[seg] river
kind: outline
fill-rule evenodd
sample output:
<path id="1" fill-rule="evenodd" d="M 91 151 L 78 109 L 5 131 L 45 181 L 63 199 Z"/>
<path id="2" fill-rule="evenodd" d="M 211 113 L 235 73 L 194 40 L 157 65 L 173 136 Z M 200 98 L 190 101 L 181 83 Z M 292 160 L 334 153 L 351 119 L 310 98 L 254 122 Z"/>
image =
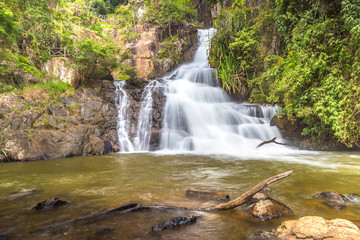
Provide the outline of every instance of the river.
<path id="1" fill-rule="evenodd" d="M 116 154 L 88 157 L 79 157 L 35 162 L 2 164 L 0 171 L 0 231 L 7 232 L 16 239 L 190 239 L 244 239 L 258 228 L 270 230 L 284 220 L 309 215 L 321 216 L 330 219 L 339 217 L 359 222 L 360 210 L 359 204 L 355 204 L 342 211 L 337 211 L 325 206 L 321 201 L 310 198 L 314 194 L 324 191 L 336 191 L 344 194 L 359 193 L 360 181 L 360 153 L 342 152 L 299 152 L 298 154 L 286 155 L 264 159 L 249 159 L 226 155 L 204 155 L 148 153 Z M 82 223 L 72 224 L 53 230 L 35 230 L 45 226 L 61 222 L 84 215 L 93 214 L 119 206 L 134 200 L 146 204 L 162 204 L 175 206 L 196 207 L 213 205 L 217 202 L 192 199 L 185 197 L 185 190 L 190 189 L 208 191 L 224 191 L 233 199 L 265 178 L 290 170 L 295 171 L 292 175 L 271 185 L 272 191 L 267 193 L 273 198 L 289 206 L 295 212 L 294 216 L 260 224 L 253 220 L 240 209 L 212 213 L 196 212 L 166 212 L 159 211 L 131 213 L 107 218 L 91 223 Z M 202 215 L 197 223 L 172 230 L 167 230 L 159 234 L 152 234 L 150 227 L 164 220 L 181 215 Z M 71 203 L 52 211 L 36 212 L 29 210 L 38 202 L 55 195 Z M 26 196 L 15 196 L 10 193 L 35 189 L 39 192 Z"/>

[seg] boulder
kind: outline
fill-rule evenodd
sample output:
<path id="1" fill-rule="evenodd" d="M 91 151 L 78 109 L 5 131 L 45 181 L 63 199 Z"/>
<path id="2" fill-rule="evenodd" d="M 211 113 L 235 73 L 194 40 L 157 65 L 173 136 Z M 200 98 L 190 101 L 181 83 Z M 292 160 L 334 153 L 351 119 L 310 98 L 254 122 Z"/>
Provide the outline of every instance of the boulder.
<path id="1" fill-rule="evenodd" d="M 173 228 L 178 226 L 196 222 L 199 217 L 200 216 L 191 216 L 187 217 L 179 217 L 173 218 L 155 225 L 156 226 L 151 227 L 152 231 L 157 232 L 163 231 L 164 229 L 168 229 Z"/>
<path id="2" fill-rule="evenodd" d="M 90 136 L 90 142 L 91 152 L 89 153 L 96 155 L 103 154 L 105 150 L 105 145 L 103 140 L 98 137 L 94 136 Z"/>
<path id="3" fill-rule="evenodd" d="M 97 123 L 103 121 L 103 117 L 101 116 L 101 112 L 102 102 L 100 98 L 93 98 L 95 99 L 88 98 L 90 99 L 86 99 L 81 105 L 81 108 L 80 113 L 85 123 Z"/>
<path id="4" fill-rule="evenodd" d="M 8 237 L 6 233 L 4 232 L 0 232 L 0 240 L 4 240 L 8 239 Z"/>
<path id="5" fill-rule="evenodd" d="M 356 194 L 351 194 L 347 196 L 345 196 L 342 194 L 335 192 L 322 192 L 312 196 L 312 198 L 316 199 L 323 200 L 326 205 L 337 210 L 341 210 L 345 209 L 348 204 L 350 203 L 358 200 L 358 198 Z"/>
<path id="6" fill-rule="evenodd" d="M 275 116 L 271 119 L 271 123 L 269 123 L 273 126 L 277 126 L 282 132 L 297 132 L 302 131 L 301 124 L 301 120 L 297 118 L 293 120 L 291 120 L 287 117 L 285 116 L 281 116 L 281 118 L 276 116 Z"/>
<path id="7" fill-rule="evenodd" d="M 360 232 L 357 226 L 348 220 L 342 219 L 327 220 L 321 217 L 311 216 L 307 216 L 301 218 L 297 220 L 286 221 L 281 224 L 276 230 L 274 234 L 276 239 L 283 240 L 295 240 L 299 239 L 324 240 L 322 239 L 331 240 L 338 240 L 342 239 L 351 240 L 360 240 Z"/>
<path id="8" fill-rule="evenodd" d="M 349 221 L 344 219 L 327 220 L 321 217 L 313 216 L 307 216 L 301 218 L 297 220 L 292 220 L 283 222 L 280 226 L 270 232 L 267 232 L 260 230 L 257 231 L 247 238 L 250 240 L 303 240 L 305 239 L 308 240 L 346 240 L 360 240 L 360 232 L 356 225 Z"/>
<path id="9" fill-rule="evenodd" d="M 292 210 L 284 204 L 275 200 L 270 198 L 264 194 L 262 193 L 258 193 L 253 196 L 245 210 L 250 214 L 250 216 L 260 222 L 268 221 L 274 219 L 284 216 L 288 216 L 293 214 Z"/>
<path id="10" fill-rule="evenodd" d="M 68 203 L 69 202 L 61 200 L 57 197 L 52 197 L 48 199 L 38 203 L 31 209 L 34 210 L 43 210 L 56 208 L 64 205 Z"/>
<path id="11" fill-rule="evenodd" d="M 54 115 L 56 117 L 67 117 L 67 113 L 65 107 L 63 105 L 57 104 L 56 105 L 52 105 L 48 107 L 48 110 L 49 114 Z"/>
<path id="12" fill-rule="evenodd" d="M 261 230 L 257 230 L 257 231 L 250 235 L 247 239 L 250 240 L 279 240 L 275 238 L 274 230 L 273 232 L 268 232 Z"/>
<path id="13" fill-rule="evenodd" d="M 55 76 L 59 78 L 62 82 L 68 83 L 75 87 L 78 87 L 81 79 L 81 76 L 79 72 L 75 68 L 71 67 L 72 62 L 69 58 L 61 57 L 52 57 L 46 62 L 42 68 L 42 70 L 46 71 L 49 76 Z"/>

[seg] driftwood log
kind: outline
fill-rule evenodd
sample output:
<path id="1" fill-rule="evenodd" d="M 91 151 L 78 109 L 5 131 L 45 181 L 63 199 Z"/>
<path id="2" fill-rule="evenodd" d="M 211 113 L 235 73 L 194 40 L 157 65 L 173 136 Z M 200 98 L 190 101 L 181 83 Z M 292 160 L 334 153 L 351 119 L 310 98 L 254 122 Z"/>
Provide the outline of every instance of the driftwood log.
<path id="1" fill-rule="evenodd" d="M 271 177 L 262 181 L 255 186 L 250 189 L 237 198 L 231 201 L 208 208 L 207 208 L 202 209 L 206 211 L 221 210 L 227 210 L 232 209 L 239 206 L 243 204 L 248 200 L 254 195 L 270 184 L 286 177 L 290 175 L 293 171 L 289 171 Z"/>
<path id="2" fill-rule="evenodd" d="M 210 207 L 202 208 L 195 208 L 177 207 L 171 206 L 153 205 L 147 206 L 140 203 L 135 202 L 131 202 L 116 208 L 112 209 L 96 214 L 84 216 L 77 218 L 64 222 L 52 225 L 46 226 L 38 230 L 47 230 L 56 228 L 64 226 L 73 223 L 85 221 L 89 220 L 94 221 L 99 220 L 107 216 L 122 214 L 131 212 L 135 212 L 149 210 L 171 210 L 194 211 L 210 211 L 229 210 L 237 207 L 245 203 L 254 195 L 270 184 L 282 179 L 290 175 L 294 171 L 289 171 L 271 177 L 262 181 L 247 191 L 237 198 L 231 201 Z"/>
<path id="3" fill-rule="evenodd" d="M 273 138 L 273 139 L 266 141 L 263 142 L 259 144 L 256 148 L 260 148 L 262 146 L 266 144 L 273 143 L 281 145 L 288 145 L 284 143 L 280 143 L 276 141 L 276 137 Z"/>

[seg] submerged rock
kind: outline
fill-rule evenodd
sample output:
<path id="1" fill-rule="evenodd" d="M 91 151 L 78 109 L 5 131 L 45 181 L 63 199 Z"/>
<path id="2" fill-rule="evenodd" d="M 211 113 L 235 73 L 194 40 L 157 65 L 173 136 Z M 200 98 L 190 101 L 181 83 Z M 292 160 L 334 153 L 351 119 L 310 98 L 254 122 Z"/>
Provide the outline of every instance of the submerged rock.
<path id="1" fill-rule="evenodd" d="M 3 232 L 0 232 L 0 240 L 4 240 L 8 239 L 7 234 Z"/>
<path id="2" fill-rule="evenodd" d="M 33 210 L 37 210 L 50 209 L 59 207 L 64 205 L 68 203 L 69 202 L 61 200 L 57 197 L 52 197 L 44 201 L 38 203 L 31 209 Z"/>
<path id="3" fill-rule="evenodd" d="M 278 218 L 284 216 L 292 215 L 293 213 L 291 209 L 284 204 L 275 200 L 270 198 L 264 194 L 262 193 L 258 193 L 253 196 L 245 210 L 250 214 L 250 216 L 256 219 L 261 222 L 270 220 Z"/>
<path id="4" fill-rule="evenodd" d="M 260 230 L 257 231 L 248 237 L 248 240 L 278 240 L 275 237 L 274 232 L 268 232 Z"/>
<path id="5" fill-rule="evenodd" d="M 351 194 L 347 196 L 344 195 L 337 192 L 322 192 L 312 196 L 312 198 L 316 199 L 323 200 L 326 205 L 337 210 L 342 210 L 346 208 L 348 204 L 354 202 L 358 201 L 358 195 L 356 194 Z"/>
<path id="6" fill-rule="evenodd" d="M 107 228 L 104 228 L 100 230 L 96 231 L 95 235 L 97 236 L 95 237 L 104 237 L 104 236 L 109 234 L 113 232 L 113 229 L 109 227 L 105 227 Z"/>
<path id="7" fill-rule="evenodd" d="M 168 229 L 173 228 L 177 226 L 183 225 L 196 222 L 199 217 L 200 216 L 190 216 L 188 217 L 179 217 L 173 218 L 155 225 L 156 226 L 151 227 L 152 231 L 157 232 L 163 231 L 164 229 Z"/>
<path id="8" fill-rule="evenodd" d="M 321 217 L 313 216 L 307 216 L 296 220 L 285 221 L 278 227 L 271 232 L 263 232 L 259 231 L 251 235 L 248 239 L 255 240 L 296 240 L 300 239 L 317 240 L 338 240 L 342 239 L 351 240 L 360 240 L 360 230 L 351 222 L 345 219 L 341 219 L 327 220 Z"/>
<path id="9" fill-rule="evenodd" d="M 191 190 L 186 190 L 186 196 L 189 197 L 197 198 L 202 199 L 220 200 L 229 200 L 229 195 L 225 193 L 221 192 L 206 192 Z"/>

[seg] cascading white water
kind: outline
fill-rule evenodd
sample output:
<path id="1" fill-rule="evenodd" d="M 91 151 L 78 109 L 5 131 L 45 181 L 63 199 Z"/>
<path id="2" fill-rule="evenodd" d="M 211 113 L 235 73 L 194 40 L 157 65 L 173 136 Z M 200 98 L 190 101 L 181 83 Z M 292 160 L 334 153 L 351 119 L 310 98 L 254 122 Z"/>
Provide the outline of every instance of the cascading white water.
<path id="1" fill-rule="evenodd" d="M 239 104 L 232 102 L 228 95 L 223 91 L 214 75 L 214 70 L 209 67 L 208 58 L 208 52 L 210 45 L 211 38 L 215 33 L 214 29 L 198 31 L 200 45 L 192 63 L 183 65 L 171 74 L 165 78 L 167 85 L 166 95 L 167 99 L 164 111 L 164 120 L 160 146 L 161 150 L 182 151 L 193 151 L 201 153 L 218 153 L 241 154 L 255 148 L 262 141 L 269 140 L 275 137 L 281 141 L 281 134 L 277 128 L 270 125 L 270 121 L 275 112 L 275 107 L 271 106 L 259 106 L 248 104 Z M 281 146 L 270 146 L 273 148 L 284 148 Z"/>
<path id="2" fill-rule="evenodd" d="M 138 117 L 137 132 L 136 138 L 134 140 L 135 151 L 150 151 L 150 143 L 152 122 L 153 104 L 153 92 L 158 91 L 161 86 L 161 82 L 154 80 L 146 86 L 142 95 L 142 102 L 139 115 Z"/>
<path id="3" fill-rule="evenodd" d="M 133 152 L 134 148 L 128 136 L 129 122 L 127 118 L 127 114 L 129 106 L 129 104 L 128 97 L 126 92 L 123 88 L 125 84 L 125 81 L 114 81 L 114 84 L 116 88 L 116 99 L 115 103 L 118 111 L 118 115 L 117 130 L 118 134 L 120 151 L 123 152 Z"/>

